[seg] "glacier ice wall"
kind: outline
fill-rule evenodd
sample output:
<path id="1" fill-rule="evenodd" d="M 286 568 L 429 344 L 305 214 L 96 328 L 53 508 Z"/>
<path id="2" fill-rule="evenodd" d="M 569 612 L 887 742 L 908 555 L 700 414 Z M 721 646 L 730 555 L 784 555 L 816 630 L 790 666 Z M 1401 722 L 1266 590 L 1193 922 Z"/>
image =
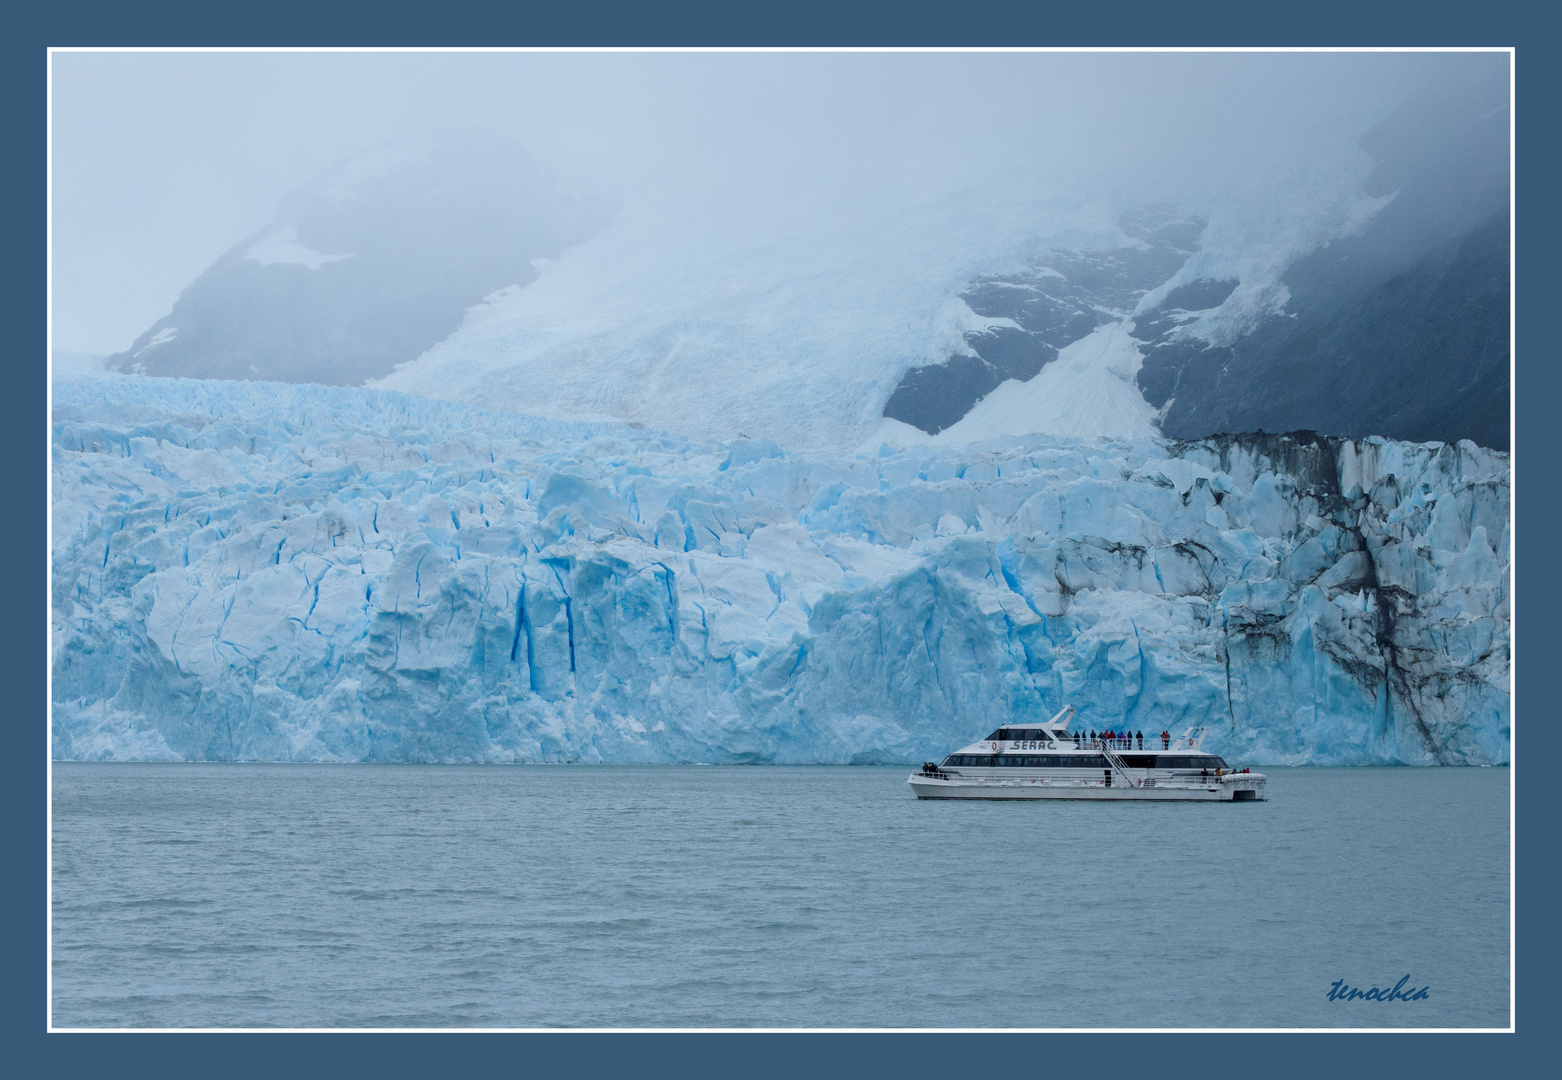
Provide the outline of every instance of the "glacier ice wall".
<path id="1" fill-rule="evenodd" d="M 1206 724 L 1213 749 L 1243 763 L 1488 763 L 1509 759 L 1509 475 L 1506 455 L 1474 446 L 1260 435 L 1176 442 L 1006 438 L 960 449 L 931 446 L 844 455 L 791 453 L 766 440 L 697 441 L 628 427 L 551 422 L 374 390 L 102 376 L 55 384 L 52 683 L 54 752 L 59 758 L 212 760 L 886 762 L 930 759 L 999 725 L 1077 703 L 1082 726 L 1159 730 Z"/>

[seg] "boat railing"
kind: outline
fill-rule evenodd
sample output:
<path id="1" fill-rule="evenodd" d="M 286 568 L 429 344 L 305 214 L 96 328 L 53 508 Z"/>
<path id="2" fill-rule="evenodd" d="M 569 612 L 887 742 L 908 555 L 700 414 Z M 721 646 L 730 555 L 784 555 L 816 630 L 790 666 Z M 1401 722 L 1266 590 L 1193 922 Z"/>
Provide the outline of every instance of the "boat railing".
<path id="1" fill-rule="evenodd" d="M 1126 785 L 1131 787 L 1143 785 L 1143 777 L 1136 779 L 1129 774 L 1126 762 L 1111 748 L 1103 747 L 1102 753 L 1112 767 L 1123 779 Z"/>
<path id="2" fill-rule="evenodd" d="M 1059 740 L 1059 745 L 1071 745 L 1074 749 L 1103 751 L 1112 750 L 1123 752 L 1163 752 L 1175 750 L 1187 750 L 1191 748 L 1187 739 L 1175 739 L 1163 740 L 1158 736 L 1153 739 L 1147 737 L 1142 740 L 1125 738 L 1115 739 L 1097 739 L 1083 738 L 1078 740 L 1068 739 Z"/>

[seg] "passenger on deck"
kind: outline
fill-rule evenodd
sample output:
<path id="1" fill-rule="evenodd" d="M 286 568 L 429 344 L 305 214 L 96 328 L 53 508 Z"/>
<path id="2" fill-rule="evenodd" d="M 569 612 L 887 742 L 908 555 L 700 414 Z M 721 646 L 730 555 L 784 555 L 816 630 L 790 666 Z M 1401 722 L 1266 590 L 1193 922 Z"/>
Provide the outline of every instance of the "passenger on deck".
<path id="1" fill-rule="evenodd" d="M 1161 734 L 1163 742 L 1163 749 L 1169 749 L 1170 736 L 1168 731 L 1164 730 Z"/>
<path id="2" fill-rule="evenodd" d="M 1137 749 L 1142 750 L 1143 748 L 1143 736 L 1142 731 L 1136 731 Z"/>

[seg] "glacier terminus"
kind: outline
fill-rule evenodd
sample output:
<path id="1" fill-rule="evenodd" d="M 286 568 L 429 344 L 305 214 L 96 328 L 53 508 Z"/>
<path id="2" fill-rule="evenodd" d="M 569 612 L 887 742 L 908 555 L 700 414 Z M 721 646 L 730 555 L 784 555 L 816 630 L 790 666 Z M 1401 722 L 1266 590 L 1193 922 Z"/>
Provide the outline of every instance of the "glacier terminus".
<path id="1" fill-rule="evenodd" d="M 1005 724 L 1029 722 L 1076 702 L 1081 727 L 1155 731 L 1205 726 L 1210 752 L 1271 764 L 1489 764 L 1509 761 L 1509 474 L 1507 454 L 1473 445 L 1254 433 L 1199 439 L 1009 436 L 969 445 L 795 452 L 763 438 L 697 440 L 619 424 L 551 421 L 372 389 L 98 374 L 54 384 L 52 744 L 64 759 L 463 762 L 916 762 Z"/>

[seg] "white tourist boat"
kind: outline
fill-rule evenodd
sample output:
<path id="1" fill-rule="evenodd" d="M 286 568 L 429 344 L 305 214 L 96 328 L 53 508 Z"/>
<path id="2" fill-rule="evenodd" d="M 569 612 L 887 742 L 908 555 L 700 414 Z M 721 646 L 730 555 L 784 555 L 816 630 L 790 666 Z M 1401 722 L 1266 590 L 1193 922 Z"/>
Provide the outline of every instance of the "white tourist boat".
<path id="1" fill-rule="evenodd" d="M 1107 738 L 1069 730 L 1074 708 L 1071 704 L 1045 723 L 1010 724 L 946 757 L 942 763 L 928 762 L 908 779 L 917 799 L 1071 799 L 1185 801 L 1244 801 L 1265 799 L 1265 775 L 1232 768 L 1221 758 L 1201 750 L 1205 730 L 1194 726 L 1175 738 L 1168 733 Z"/>

